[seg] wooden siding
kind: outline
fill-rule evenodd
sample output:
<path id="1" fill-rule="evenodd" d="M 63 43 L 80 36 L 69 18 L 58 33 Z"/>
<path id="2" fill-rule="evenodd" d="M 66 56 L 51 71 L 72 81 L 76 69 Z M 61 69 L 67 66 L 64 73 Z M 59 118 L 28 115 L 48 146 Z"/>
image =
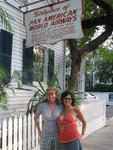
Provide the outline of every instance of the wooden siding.
<path id="1" fill-rule="evenodd" d="M 64 79 L 65 81 L 65 65 L 64 67 L 65 63 L 65 52 L 64 48 L 65 50 L 64 41 L 61 41 L 57 43 L 52 45 L 44 45 L 43 43 L 43 46 L 53 49 L 55 52 L 54 68 L 54 71 L 57 72 L 58 72 L 58 78 L 60 82 L 60 86 L 61 86 L 63 90 L 65 82 Z"/>
<path id="2" fill-rule="evenodd" d="M 20 11 L 16 9 L 4 2 L 1 2 L 0 5 L 1 6 L 15 19 L 11 21 L 11 23 L 13 36 L 13 40 L 12 57 L 11 68 L 11 72 L 12 74 L 15 70 L 19 71 L 22 71 L 22 65 L 23 43 L 23 39 L 27 38 L 26 37 L 25 28 L 23 24 L 23 13 Z M 52 45 L 42 45 L 48 48 L 50 48 L 54 50 L 55 54 L 54 71 L 57 72 L 58 72 L 58 78 L 60 82 L 60 86 L 61 86 L 63 90 L 64 84 L 64 80 L 65 76 L 64 69 L 65 65 L 64 67 L 64 43 L 65 42 L 61 41 L 57 43 Z M 14 96 L 13 97 L 11 93 L 12 92 L 8 93 L 8 102 L 9 104 L 8 111 L 6 112 L 1 109 L 0 108 L 0 113 L 1 117 L 3 117 L 2 114 L 6 114 L 6 116 L 7 116 L 17 109 L 21 108 L 21 107 L 26 105 L 28 101 L 33 94 L 32 90 L 30 93 L 28 90 L 28 92 L 20 90 L 16 90 L 16 95 Z M 47 77 L 46 75 L 47 71 L 46 69 L 45 73 L 44 78 L 44 81 L 48 81 L 45 78 Z M 13 4 L 13 0 L 11 2 L 12 6 Z M 31 89 L 33 88 L 29 86 L 30 90 Z M 15 6 L 15 1 L 14 4 Z M 14 86 L 16 85 L 15 83 Z M 24 85 L 23 87 L 25 87 Z M 47 62 L 47 59 L 46 60 Z M 46 62 L 45 63 L 46 65 Z M 20 94 L 17 94 L 18 93 Z"/>
<path id="3" fill-rule="evenodd" d="M 4 117 L 8 118 L 11 114 L 13 117 L 16 113 L 17 115 L 20 114 L 25 114 L 27 109 L 27 105 L 29 101 L 32 97 L 34 93 L 34 91 L 26 90 L 24 90 L 14 89 L 14 93 L 12 92 L 13 91 L 8 89 L 7 91 L 8 103 L 8 110 L 6 111 L 1 108 L 0 109 L 0 119 L 1 121 Z"/>
<path id="4" fill-rule="evenodd" d="M 22 71 L 22 55 L 23 43 L 23 39 L 24 39 L 26 34 L 25 33 L 25 29 L 23 25 L 23 14 L 19 11 L 10 6 L 5 3 L 0 3 L 1 6 L 12 16 L 14 20 L 11 21 L 12 30 L 13 36 L 13 41 L 12 56 L 11 69 L 11 73 L 15 72 L 13 71 L 15 70 Z"/>
<path id="5" fill-rule="evenodd" d="M 27 38 L 26 37 L 25 28 L 23 25 L 23 13 L 19 11 L 5 3 L 1 3 L 0 5 L 6 10 L 7 10 L 7 12 L 13 16 L 14 20 L 11 21 L 11 23 L 13 31 L 12 30 L 13 36 L 13 44 L 12 55 L 11 72 L 13 73 L 15 70 L 22 71 L 22 59 L 23 43 L 23 39 Z M 63 87 L 64 82 L 63 84 L 63 82 L 65 77 L 64 76 L 64 65 L 63 67 L 64 63 L 64 43 L 65 42 L 61 41 L 57 43 L 52 45 L 43 45 L 46 47 L 53 49 L 55 52 L 55 61 L 54 66 L 55 70 L 53 71 L 58 72 L 58 77 L 61 82 L 60 82 L 62 89 Z M 15 5 L 15 2 L 14 3 Z"/>

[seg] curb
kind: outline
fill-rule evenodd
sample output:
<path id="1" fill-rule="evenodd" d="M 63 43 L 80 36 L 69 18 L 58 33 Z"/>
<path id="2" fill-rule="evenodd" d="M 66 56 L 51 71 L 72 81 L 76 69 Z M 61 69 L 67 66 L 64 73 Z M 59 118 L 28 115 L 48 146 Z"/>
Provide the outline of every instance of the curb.
<path id="1" fill-rule="evenodd" d="M 113 122 L 113 117 L 112 117 L 108 119 L 106 119 L 106 124 L 108 124 L 112 122 Z"/>

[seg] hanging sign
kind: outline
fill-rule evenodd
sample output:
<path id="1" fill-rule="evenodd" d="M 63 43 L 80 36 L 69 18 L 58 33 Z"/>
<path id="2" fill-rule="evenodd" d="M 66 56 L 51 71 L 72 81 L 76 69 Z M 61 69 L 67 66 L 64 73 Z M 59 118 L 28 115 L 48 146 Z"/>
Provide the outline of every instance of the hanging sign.
<path id="1" fill-rule="evenodd" d="M 52 44 L 59 41 L 64 39 L 79 38 L 83 37 L 83 34 L 81 26 L 81 20 L 83 4 L 83 0 L 69 0 L 71 1 L 66 1 L 58 3 L 55 4 L 51 6 L 51 5 L 40 8 L 38 8 L 34 10 L 29 11 L 25 13 L 25 25 L 27 37 L 26 42 L 26 46 L 29 47 L 39 44 Z"/>

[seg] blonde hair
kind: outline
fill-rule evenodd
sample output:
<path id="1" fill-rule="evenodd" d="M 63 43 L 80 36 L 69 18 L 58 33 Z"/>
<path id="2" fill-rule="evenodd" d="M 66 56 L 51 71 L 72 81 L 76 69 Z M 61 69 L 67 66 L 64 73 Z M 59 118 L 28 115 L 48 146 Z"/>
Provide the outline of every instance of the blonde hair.
<path id="1" fill-rule="evenodd" d="M 57 89 L 54 87 L 48 87 L 46 90 L 46 94 L 52 91 L 55 91 L 57 95 Z"/>
<path id="2" fill-rule="evenodd" d="M 56 87 L 48 87 L 46 90 L 46 94 L 47 94 L 52 91 L 55 91 L 56 93 L 56 104 L 59 105 L 60 103 L 60 101 L 57 97 L 57 91 Z M 43 102 L 48 102 L 48 101 L 47 97 Z"/>

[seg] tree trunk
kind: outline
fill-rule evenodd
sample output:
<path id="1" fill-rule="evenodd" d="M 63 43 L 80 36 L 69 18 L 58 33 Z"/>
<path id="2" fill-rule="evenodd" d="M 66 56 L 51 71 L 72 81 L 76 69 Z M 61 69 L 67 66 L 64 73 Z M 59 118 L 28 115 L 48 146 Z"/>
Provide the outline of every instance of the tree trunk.
<path id="1" fill-rule="evenodd" d="M 80 63 L 75 63 L 77 64 L 73 63 L 71 67 L 71 72 L 69 80 L 69 90 L 75 90 L 73 89 L 77 90 L 78 88 L 78 74 L 80 70 Z"/>
<path id="2" fill-rule="evenodd" d="M 68 86 L 69 84 L 68 89 L 71 90 L 77 90 L 78 84 L 78 74 L 80 70 L 81 60 L 81 55 L 79 49 L 77 47 L 77 43 L 76 39 L 71 39 L 67 42 L 69 42 L 70 51 L 71 59 L 72 63 L 71 61 L 72 65 L 71 63 L 71 71 L 69 79 L 69 81 Z"/>

